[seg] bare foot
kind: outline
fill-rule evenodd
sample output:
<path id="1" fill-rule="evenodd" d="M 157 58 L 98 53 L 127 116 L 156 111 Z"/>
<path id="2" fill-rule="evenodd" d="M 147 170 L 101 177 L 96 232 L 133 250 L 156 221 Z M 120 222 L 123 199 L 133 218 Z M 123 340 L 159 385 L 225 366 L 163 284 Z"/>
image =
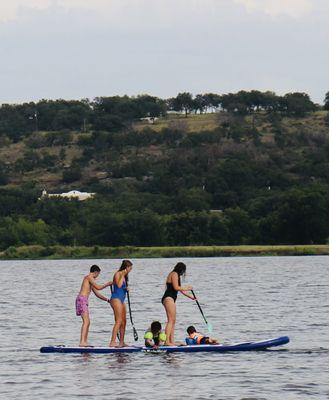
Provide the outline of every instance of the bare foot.
<path id="1" fill-rule="evenodd" d="M 128 347 L 131 345 L 124 343 L 120 343 L 118 347 Z"/>
<path id="2" fill-rule="evenodd" d="M 119 347 L 119 344 L 115 342 L 110 342 L 109 345 L 109 347 Z"/>
<path id="3" fill-rule="evenodd" d="M 81 343 L 80 342 L 79 347 L 93 347 L 95 346 L 90 345 L 87 343 Z"/>
<path id="4" fill-rule="evenodd" d="M 169 343 L 165 343 L 165 346 L 176 346 L 176 344 L 174 343 L 167 342 Z"/>

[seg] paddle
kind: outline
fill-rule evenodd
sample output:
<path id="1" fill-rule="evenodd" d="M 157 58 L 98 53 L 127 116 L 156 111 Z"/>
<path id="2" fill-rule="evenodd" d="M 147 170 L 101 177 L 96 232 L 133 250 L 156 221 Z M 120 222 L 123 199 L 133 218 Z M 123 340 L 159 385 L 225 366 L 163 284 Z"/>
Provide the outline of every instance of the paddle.
<path id="1" fill-rule="evenodd" d="M 198 307 L 205 322 L 207 326 L 208 332 L 211 333 L 213 329 L 212 330 L 212 325 L 209 323 L 208 322 L 204 314 L 200 304 L 197 299 L 195 300 L 196 302 Z M 194 291 L 192 289 L 191 291 L 193 296 L 196 298 L 196 296 Z"/>
<path id="2" fill-rule="evenodd" d="M 131 324 L 133 328 L 133 333 L 135 342 L 136 341 L 138 341 L 138 334 L 136 329 L 135 328 L 132 317 L 131 307 L 129 291 L 127 289 L 127 293 L 128 305 L 130 318 Z"/>

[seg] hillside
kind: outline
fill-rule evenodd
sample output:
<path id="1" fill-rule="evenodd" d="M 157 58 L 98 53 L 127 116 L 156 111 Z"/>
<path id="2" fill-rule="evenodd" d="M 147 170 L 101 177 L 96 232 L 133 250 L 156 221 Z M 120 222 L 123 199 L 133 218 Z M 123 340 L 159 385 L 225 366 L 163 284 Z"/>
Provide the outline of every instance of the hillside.
<path id="1" fill-rule="evenodd" d="M 63 132 L 51 132 L 39 131 L 16 143 L 11 143 L 7 140 L 1 143 L 0 152 L 0 162 L 5 168 L 7 172 L 8 182 L 0 187 L 18 187 L 25 183 L 34 182 L 40 191 L 45 187 L 49 191 L 79 188 L 87 189 L 97 182 L 115 180 L 119 177 L 113 176 L 113 165 L 115 170 L 126 167 L 131 157 L 135 159 L 156 159 L 156 163 L 167 160 L 168 154 L 177 146 L 165 140 L 161 141 L 158 134 L 165 129 L 181 133 L 185 140 L 195 141 L 195 147 L 209 145 L 214 149 L 220 143 L 222 148 L 221 155 L 225 156 L 225 152 L 231 152 L 227 147 L 234 142 L 236 149 L 253 146 L 249 139 L 242 134 L 240 139 L 222 137 L 213 142 L 199 134 L 206 133 L 215 137 L 218 131 L 227 121 L 228 117 L 226 113 L 212 113 L 190 115 L 186 118 L 182 115 L 173 114 L 150 123 L 143 121 L 133 123 L 132 128 L 133 135 L 138 138 L 135 144 L 133 140 L 118 146 L 110 146 L 106 148 L 107 155 L 113 154 L 113 161 L 100 157 L 101 150 L 97 143 L 98 138 L 93 137 L 93 133 Z M 320 146 L 328 140 L 329 134 L 329 127 L 326 123 L 327 112 L 319 111 L 302 118 L 282 118 L 280 125 L 284 139 L 289 146 L 291 141 L 296 154 L 306 149 L 311 150 L 313 146 Z M 277 120 L 273 123 L 263 114 L 259 114 L 253 117 L 249 116 L 237 122 L 245 129 L 252 129 L 253 124 L 259 136 L 259 142 L 256 146 L 261 146 L 259 153 L 263 153 L 264 146 L 272 150 L 276 147 L 276 138 Z M 78 165 L 82 175 L 76 174 L 76 179 L 63 179 L 63 172 L 70 171 L 73 165 Z M 133 173 L 123 174 L 118 178 L 133 177 Z M 126 138 L 128 132 L 124 132 L 121 137 Z M 285 146 L 281 146 L 280 151 L 285 152 Z M 126 148 L 120 155 L 122 145 Z M 143 142 L 141 136 L 147 137 Z"/>
<path id="2" fill-rule="evenodd" d="M 0 216 L 2 223 L 0 230 L 0 251 L 10 246 L 35 244 L 48 246 L 53 245 L 111 246 L 134 245 L 141 246 L 271 244 L 300 244 L 327 243 L 329 235 L 329 136 L 328 112 L 316 111 L 297 117 L 259 111 L 244 116 L 226 112 L 199 114 L 168 114 L 152 123 L 136 120 L 124 128 L 110 131 L 90 129 L 87 125 L 85 132 L 68 130 L 52 131 L 34 131 L 14 141 L 5 136 L 0 136 Z M 55 199 L 37 200 L 44 188 L 52 194 L 74 189 L 98 193 L 94 199 L 83 202 Z"/>

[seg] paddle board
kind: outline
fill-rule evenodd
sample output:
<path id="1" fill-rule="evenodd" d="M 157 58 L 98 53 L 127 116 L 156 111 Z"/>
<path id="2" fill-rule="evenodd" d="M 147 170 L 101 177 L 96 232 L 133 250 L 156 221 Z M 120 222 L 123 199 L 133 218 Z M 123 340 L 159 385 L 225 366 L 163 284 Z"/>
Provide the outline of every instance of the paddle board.
<path id="1" fill-rule="evenodd" d="M 182 352 L 190 353 L 201 352 L 211 352 L 222 353 L 227 352 L 248 351 L 265 350 L 269 348 L 280 346 L 288 343 L 290 339 L 286 336 L 260 341 L 238 343 L 234 344 L 204 345 L 169 346 L 159 346 L 159 352 L 173 353 Z M 86 347 L 88 348 L 80 347 L 56 346 L 47 346 L 39 348 L 41 353 L 78 353 L 101 354 L 129 353 L 146 352 L 154 352 L 154 350 L 143 346 L 131 346 L 122 348 L 108 347 Z"/>

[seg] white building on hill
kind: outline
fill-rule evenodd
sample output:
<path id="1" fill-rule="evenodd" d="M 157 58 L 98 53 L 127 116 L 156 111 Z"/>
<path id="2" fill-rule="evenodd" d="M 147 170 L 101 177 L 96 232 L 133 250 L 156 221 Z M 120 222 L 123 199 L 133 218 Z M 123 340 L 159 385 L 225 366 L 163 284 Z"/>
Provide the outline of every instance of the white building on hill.
<path id="1" fill-rule="evenodd" d="M 48 194 L 46 190 L 44 189 L 40 198 L 38 199 L 40 200 L 45 198 L 58 197 L 70 199 L 78 199 L 79 201 L 83 201 L 91 198 L 95 196 L 95 193 L 82 192 L 75 190 L 70 191 L 65 193 L 57 194 Z"/>

